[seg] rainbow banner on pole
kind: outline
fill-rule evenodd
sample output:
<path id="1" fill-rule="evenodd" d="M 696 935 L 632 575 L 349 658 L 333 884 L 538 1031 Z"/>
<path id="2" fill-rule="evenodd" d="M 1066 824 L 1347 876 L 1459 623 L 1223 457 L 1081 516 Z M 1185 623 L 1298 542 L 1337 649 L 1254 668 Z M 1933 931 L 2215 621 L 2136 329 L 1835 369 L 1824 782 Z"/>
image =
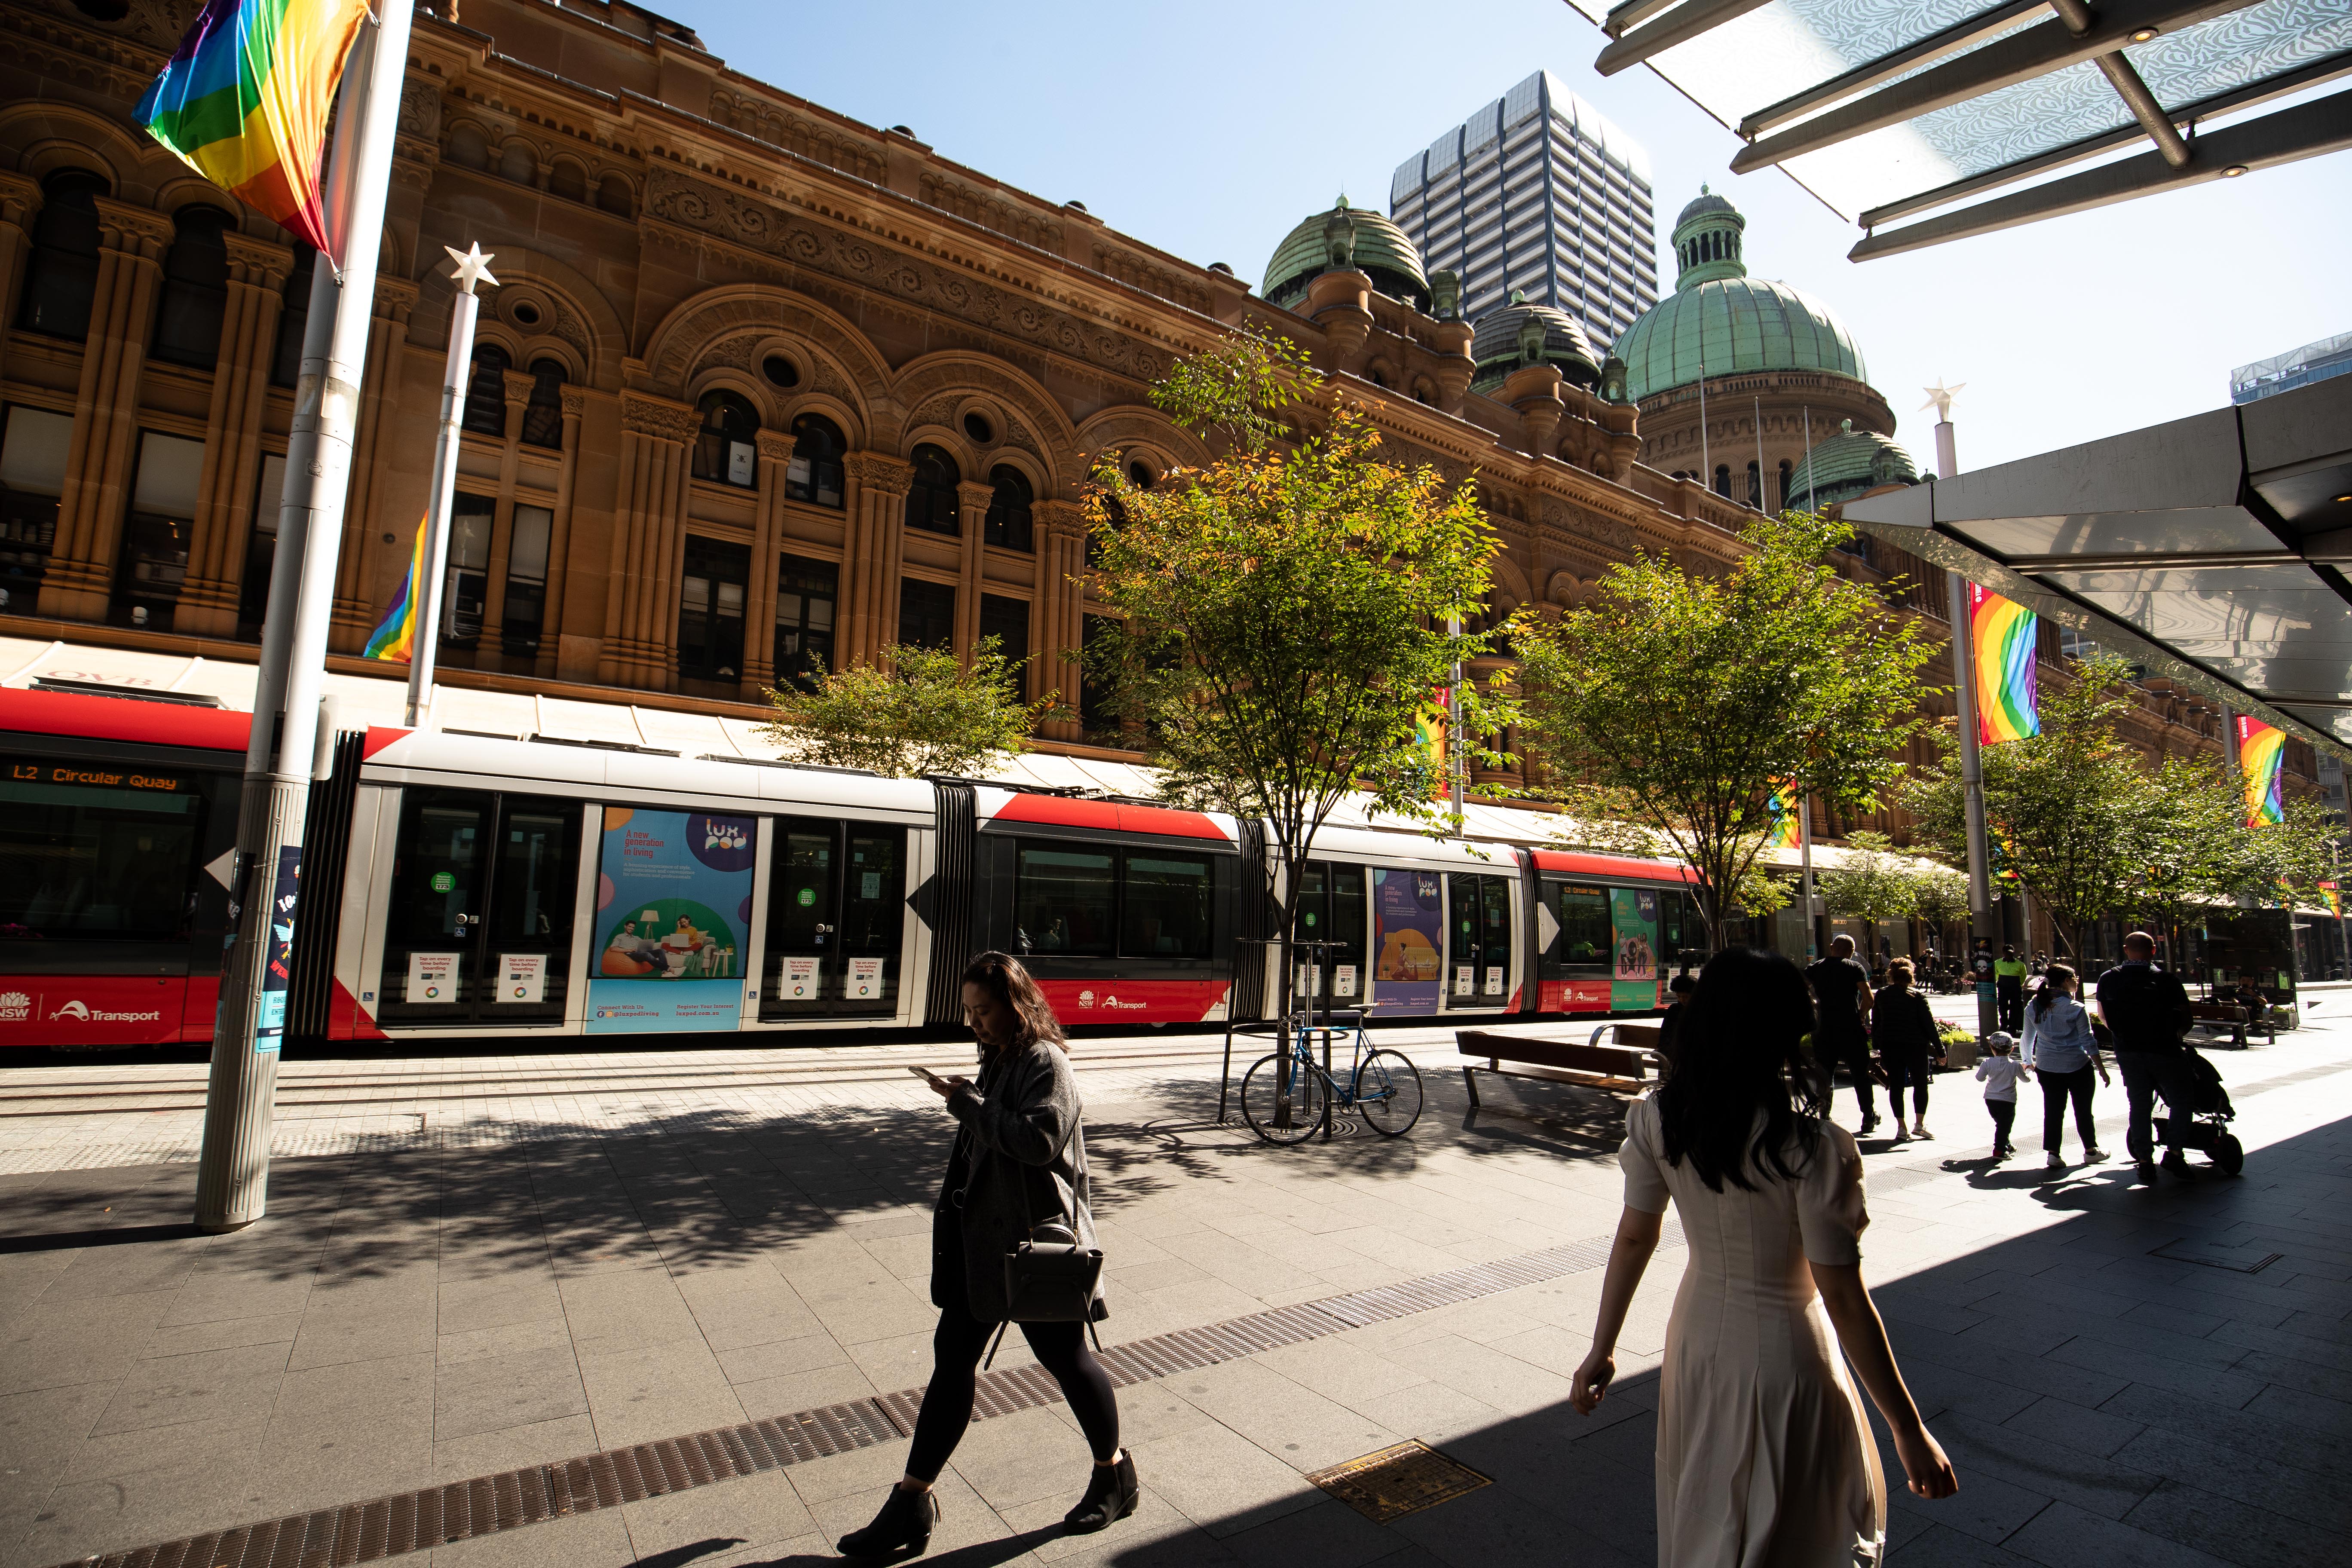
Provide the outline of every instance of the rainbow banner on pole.
<path id="1" fill-rule="evenodd" d="M 1775 781 L 1769 787 L 1765 808 L 1768 825 L 1764 848 L 1768 850 L 1795 849 L 1801 844 L 1801 817 L 1791 803 L 1783 784 Z"/>
<path id="2" fill-rule="evenodd" d="M 362 648 L 362 658 L 389 661 L 408 662 L 413 661 L 426 529 L 424 521 L 419 521 L 410 563 L 396 596 Z"/>
<path id="3" fill-rule="evenodd" d="M 1979 744 L 1991 745 L 2040 734 L 2035 654 L 2039 616 L 2015 603 L 1971 583 L 1968 591 Z"/>
<path id="4" fill-rule="evenodd" d="M 2242 714 L 2236 719 L 2239 758 L 2243 775 L 2248 826 L 2282 823 L 2284 819 L 2283 771 L 2284 734 L 2278 729 Z"/>
<path id="5" fill-rule="evenodd" d="M 370 10 L 365 0 L 209 0 L 134 110 L 134 119 L 157 141 L 207 179 L 330 256 L 340 256 L 330 237 L 320 185 L 327 122 L 348 55 Z"/>

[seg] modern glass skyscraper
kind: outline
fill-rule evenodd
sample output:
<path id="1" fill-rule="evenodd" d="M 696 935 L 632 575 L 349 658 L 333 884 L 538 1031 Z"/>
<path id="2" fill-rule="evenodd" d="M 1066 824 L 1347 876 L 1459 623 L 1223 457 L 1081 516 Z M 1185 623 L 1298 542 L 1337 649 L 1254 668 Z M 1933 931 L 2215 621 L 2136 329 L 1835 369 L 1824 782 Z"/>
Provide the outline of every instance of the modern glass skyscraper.
<path id="1" fill-rule="evenodd" d="M 1550 305 L 1575 316 L 1605 351 L 1659 297 L 1650 170 L 1644 151 L 1549 72 L 1538 71 L 1399 166 L 1391 181 L 1391 219 L 1412 237 L 1430 271 L 1451 268 L 1462 281 L 1462 315 L 1475 321 L 1521 290 L 1528 302 Z"/>

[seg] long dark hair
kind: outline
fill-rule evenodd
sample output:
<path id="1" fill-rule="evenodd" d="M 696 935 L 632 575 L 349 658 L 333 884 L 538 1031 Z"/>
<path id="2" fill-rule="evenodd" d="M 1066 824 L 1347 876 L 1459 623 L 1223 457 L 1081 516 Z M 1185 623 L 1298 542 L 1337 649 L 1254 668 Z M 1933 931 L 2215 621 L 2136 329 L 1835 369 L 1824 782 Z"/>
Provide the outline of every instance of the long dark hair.
<path id="1" fill-rule="evenodd" d="M 1803 976 L 1786 957 L 1734 946 L 1717 954 L 1705 965 L 1679 1030 L 1673 1072 L 1657 1094 L 1666 1160 L 1678 1166 L 1686 1154 L 1708 1188 L 1720 1194 L 1726 1179 L 1742 1189 L 1755 1190 L 1748 1165 L 1793 1180 L 1814 1152 L 1826 1107 L 1825 1083 L 1801 1047 L 1815 1023 L 1814 1001 Z M 1793 1142 L 1800 1152 L 1797 1169 L 1791 1169 L 1787 1150 Z"/>
<path id="2" fill-rule="evenodd" d="M 2045 970 L 2043 985 L 2034 998 L 2034 1009 L 2037 1019 L 2045 1016 L 2064 984 L 2078 982 L 2077 972 L 2068 964 L 2053 962 Z"/>
<path id="3" fill-rule="evenodd" d="M 1035 980 L 1018 959 L 1001 952 L 988 951 L 974 957 L 961 976 L 960 984 L 979 985 L 1014 1013 L 1019 1022 L 1019 1037 L 1013 1045 L 1023 1049 L 1040 1041 L 1067 1052 L 1065 1032 Z M 989 1054 L 984 1044 L 981 1053 L 984 1063 Z"/>

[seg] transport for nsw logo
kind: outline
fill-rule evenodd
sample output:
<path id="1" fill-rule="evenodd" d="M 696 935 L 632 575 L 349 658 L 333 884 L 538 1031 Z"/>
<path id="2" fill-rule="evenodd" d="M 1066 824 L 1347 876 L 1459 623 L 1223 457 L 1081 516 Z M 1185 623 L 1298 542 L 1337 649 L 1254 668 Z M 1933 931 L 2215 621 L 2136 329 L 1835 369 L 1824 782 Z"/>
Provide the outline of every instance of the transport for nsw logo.
<path id="1" fill-rule="evenodd" d="M 30 1021 L 33 1005 L 32 998 L 26 994 L 15 991 L 0 993 L 0 1022 Z"/>

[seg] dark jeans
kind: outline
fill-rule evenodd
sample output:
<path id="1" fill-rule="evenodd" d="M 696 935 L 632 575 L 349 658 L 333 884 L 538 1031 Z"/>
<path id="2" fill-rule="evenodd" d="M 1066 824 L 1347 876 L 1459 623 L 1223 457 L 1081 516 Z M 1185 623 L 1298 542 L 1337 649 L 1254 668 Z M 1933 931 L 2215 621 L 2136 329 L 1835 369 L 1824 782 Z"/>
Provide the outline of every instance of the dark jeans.
<path id="1" fill-rule="evenodd" d="M 2022 1029 L 2023 989 L 2021 981 L 2011 977 L 1996 981 L 1999 1028 L 2015 1035 Z"/>
<path id="2" fill-rule="evenodd" d="M 1997 1152 L 2005 1152 L 2013 1148 L 2012 1128 L 2017 1104 L 2013 1100 L 1999 1100 L 1988 1099 L 1985 1103 L 1993 1121 L 1995 1130 L 1995 1148 Z"/>
<path id="3" fill-rule="evenodd" d="M 1882 1058 L 1886 1076 L 1890 1112 L 1899 1123 L 1902 1117 L 1901 1100 L 1903 1089 L 1907 1085 L 1911 1089 L 1915 1121 L 1923 1120 L 1927 1108 L 1932 1070 L 1925 1050 L 1890 1052 Z"/>
<path id="4" fill-rule="evenodd" d="M 1871 1057 L 1867 1038 L 1857 1029 L 1850 1033 L 1823 1032 L 1816 1037 L 1817 1054 L 1824 1071 L 1842 1065 L 1851 1077 L 1862 1116 L 1866 1121 L 1875 1119 L 1875 1100 L 1870 1071 Z"/>
<path id="5" fill-rule="evenodd" d="M 975 1398 L 977 1367 L 998 1324 L 980 1322 L 960 1300 L 943 1310 L 934 1335 L 934 1370 L 921 1402 L 907 1464 L 907 1473 L 927 1482 L 936 1480 L 971 1420 Z M 1108 1462 L 1119 1448 L 1118 1418 L 1113 1389 L 1102 1366 L 1087 1347 L 1084 1325 L 1071 1321 L 1019 1324 L 1038 1362 L 1055 1377 L 1097 1462 Z"/>
<path id="6" fill-rule="evenodd" d="M 2115 1058 L 2122 1071 L 2130 1112 L 2126 1146 L 2136 1162 L 2146 1163 L 2152 1158 L 2155 1139 L 2152 1124 L 2154 1100 L 2160 1094 L 2166 1101 L 2168 1114 L 2187 1118 L 2192 1100 L 2184 1075 L 2185 1059 L 2179 1047 L 2118 1051 Z"/>
<path id="7" fill-rule="evenodd" d="M 2043 1095 L 2043 1119 L 2045 1151 L 2053 1153 L 2061 1152 L 2065 1110 L 2071 1099 L 2076 1128 L 2085 1152 L 2097 1147 L 2094 1116 L 2095 1068 L 2089 1064 L 2067 1074 L 2037 1068 Z"/>

